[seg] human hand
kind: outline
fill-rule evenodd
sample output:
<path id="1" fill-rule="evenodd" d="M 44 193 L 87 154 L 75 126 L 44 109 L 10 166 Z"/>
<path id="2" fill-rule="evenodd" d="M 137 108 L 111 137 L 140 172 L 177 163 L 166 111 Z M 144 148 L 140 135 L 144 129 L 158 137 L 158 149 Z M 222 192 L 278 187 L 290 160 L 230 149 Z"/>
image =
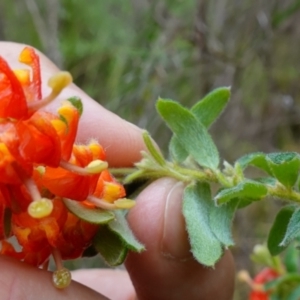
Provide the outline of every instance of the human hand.
<path id="1" fill-rule="evenodd" d="M 54 288 L 51 283 L 51 274 L 5 257 L 0 257 L 0 269 L 5 270 L 0 273 L 0 299 L 58 299 L 107 299 L 101 293 L 112 299 L 128 300 L 137 298 L 141 300 L 180 299 L 231 299 L 233 291 L 234 268 L 231 254 L 227 251 L 214 269 L 203 267 L 193 259 L 189 250 L 189 245 L 183 218 L 181 214 L 181 201 L 183 189 L 183 185 L 169 178 L 163 178 L 149 185 L 138 197 L 136 206 L 130 212 L 128 217 L 130 225 L 136 236 L 146 247 L 146 251 L 140 254 L 130 253 L 126 261 L 126 265 L 131 281 L 125 271 L 101 270 L 81 270 L 74 272 L 74 279 L 91 288 L 90 289 L 74 281 L 69 287 L 61 291 Z M 56 101 L 50 105 L 48 109 L 55 109 L 60 101 L 71 96 L 78 96 L 84 101 L 84 112 L 81 119 L 77 141 L 86 142 L 92 137 L 97 139 L 105 147 L 110 166 L 120 167 L 129 166 L 140 159 L 140 152 L 144 147 L 141 130 L 108 111 L 95 102 L 74 84 L 65 89 Z M 13 68 L 19 68 L 16 58 L 24 46 L 19 44 L 0 42 L 0 55 L 4 57 Z M 49 77 L 59 70 L 44 56 L 40 55 L 43 82 L 45 83 Z M 47 86 L 43 85 L 43 94 L 47 94 Z"/>

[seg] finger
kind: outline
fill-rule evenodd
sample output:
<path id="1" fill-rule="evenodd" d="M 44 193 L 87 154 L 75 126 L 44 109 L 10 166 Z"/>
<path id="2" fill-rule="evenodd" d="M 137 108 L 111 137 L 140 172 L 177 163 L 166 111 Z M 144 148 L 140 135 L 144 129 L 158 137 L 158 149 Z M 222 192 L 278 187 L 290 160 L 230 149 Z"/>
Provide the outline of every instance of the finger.
<path id="1" fill-rule="evenodd" d="M 98 292 L 112 300 L 132 300 L 136 299 L 135 294 L 134 288 L 127 272 L 123 270 L 103 269 L 95 269 L 83 270 L 85 269 L 72 272 L 72 276 L 73 280 L 77 281 Z"/>
<path id="2" fill-rule="evenodd" d="M 81 284 L 74 281 L 70 285 L 70 286 L 62 290 L 55 288 L 52 284 L 51 273 L 47 271 L 41 270 L 24 263 L 18 262 L 8 257 L 0 256 L 0 267 L 2 271 L 0 274 L 0 299 L 3 300 L 48 300 L 80 300 L 84 299 L 95 300 L 109 300 L 107 298 Z"/>
<path id="3" fill-rule="evenodd" d="M 129 222 L 137 237 L 146 247 L 146 251 L 140 254 L 134 253 L 130 253 L 126 261 L 126 266 L 133 282 L 139 300 L 146 300 L 150 299 L 163 300 L 187 299 L 192 300 L 196 299 L 209 300 L 213 299 L 224 300 L 232 299 L 234 280 L 234 267 L 232 258 L 230 253 L 226 252 L 222 259 L 217 263 L 214 269 L 202 266 L 192 258 L 189 245 L 183 217 L 181 211 L 183 187 L 183 183 L 178 183 L 172 179 L 164 178 L 155 182 L 145 189 L 138 197 L 136 206 L 129 212 Z"/>
<path id="4" fill-rule="evenodd" d="M 116 115 L 110 112 L 98 104 L 74 84 L 72 84 L 61 93 L 57 100 L 47 107 L 48 110 L 55 110 L 63 100 L 73 96 L 78 96 L 83 100 L 84 106 L 84 111 L 80 121 L 78 136 L 78 140 L 84 143 L 88 142 L 92 137 L 96 139 L 105 147 L 107 154 L 107 158 L 111 166 L 130 166 L 135 162 L 139 161 L 141 157 L 140 152 L 145 148 L 142 137 L 142 131 L 136 126 L 122 119 Z M 9 42 L 0 42 L 0 55 L 6 59 L 12 68 L 24 68 L 24 65 L 17 62 L 19 54 L 25 45 Z M 47 81 L 53 74 L 57 73 L 58 69 L 46 56 L 39 52 L 41 65 L 43 88 L 43 95 L 47 95 L 50 90 L 47 86 Z"/>

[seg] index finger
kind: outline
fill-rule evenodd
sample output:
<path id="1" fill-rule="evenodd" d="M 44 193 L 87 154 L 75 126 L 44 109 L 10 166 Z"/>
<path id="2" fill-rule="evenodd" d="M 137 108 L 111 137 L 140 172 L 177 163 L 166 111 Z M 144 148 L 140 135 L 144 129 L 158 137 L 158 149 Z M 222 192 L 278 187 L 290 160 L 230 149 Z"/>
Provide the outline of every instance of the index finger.
<path id="1" fill-rule="evenodd" d="M 141 157 L 140 151 L 145 149 L 142 134 L 142 130 L 136 126 L 122 119 L 118 116 L 107 110 L 96 102 L 83 91 L 74 84 L 70 84 L 51 105 L 47 106 L 47 110 L 55 110 L 62 101 L 70 97 L 77 96 L 82 99 L 84 107 L 83 113 L 81 117 L 78 134 L 78 141 L 84 143 L 93 138 L 99 141 L 101 145 L 105 148 L 107 155 L 107 159 L 110 165 L 116 167 L 123 167 L 130 166 L 135 162 L 139 161 Z M 18 62 L 18 57 L 20 52 L 27 45 L 10 42 L 0 42 L 0 56 L 4 57 L 12 68 L 24 68 L 24 66 Z M 42 88 L 44 96 L 48 94 L 50 90 L 47 86 L 47 82 L 50 77 L 60 70 L 43 54 L 37 51 L 40 57 L 42 81 Z"/>

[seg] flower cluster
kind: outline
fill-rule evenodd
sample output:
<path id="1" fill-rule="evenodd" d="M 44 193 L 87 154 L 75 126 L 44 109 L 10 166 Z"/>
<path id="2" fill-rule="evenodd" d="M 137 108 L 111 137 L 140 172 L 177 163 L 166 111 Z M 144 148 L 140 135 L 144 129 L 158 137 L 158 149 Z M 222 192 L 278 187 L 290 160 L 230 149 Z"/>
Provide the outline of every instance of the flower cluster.
<path id="1" fill-rule="evenodd" d="M 270 295 L 271 291 L 264 289 L 264 285 L 273 280 L 279 277 L 280 275 L 277 271 L 269 267 L 266 267 L 263 269 L 252 279 L 247 271 L 241 271 L 238 273 L 238 277 L 240 281 L 242 281 L 246 283 L 251 287 L 251 291 L 249 296 L 249 300 L 266 300 L 270 299 Z"/>
<path id="2" fill-rule="evenodd" d="M 117 182 L 109 172 L 104 150 L 97 141 L 92 140 L 86 145 L 78 145 L 74 144 L 82 108 L 80 100 L 75 97 L 69 99 L 62 103 L 56 114 L 41 110 L 46 105 L 55 99 L 65 87 L 71 83 L 72 79 L 70 74 L 66 72 L 60 72 L 52 77 L 48 82 L 51 91 L 49 95 L 43 98 L 41 91 L 41 78 L 39 57 L 32 48 L 25 47 L 19 57 L 19 62 L 26 64 L 28 69 L 12 70 L 4 58 L 0 57 L 0 223 L 1 253 L 19 259 L 36 266 L 46 266 L 52 253 L 57 264 L 57 268 L 61 270 L 61 259 L 79 258 L 89 245 L 99 226 L 92 224 L 79 218 L 67 209 L 64 200 L 75 201 L 86 207 L 100 209 L 130 208 L 133 204 L 130 200 L 122 199 L 125 195 L 124 187 Z M 64 270 L 57 275 L 55 280 L 58 287 L 66 285 L 65 279 L 66 275 Z M 17 251 L 7 238 L 16 237 L 21 249 Z"/>
<path id="3" fill-rule="evenodd" d="M 270 268 L 265 268 L 262 270 L 254 277 L 253 282 L 253 289 L 250 294 L 249 299 L 252 300 L 268 300 L 269 298 L 269 292 L 262 289 L 263 285 L 276 278 L 279 276 L 278 272 Z"/>

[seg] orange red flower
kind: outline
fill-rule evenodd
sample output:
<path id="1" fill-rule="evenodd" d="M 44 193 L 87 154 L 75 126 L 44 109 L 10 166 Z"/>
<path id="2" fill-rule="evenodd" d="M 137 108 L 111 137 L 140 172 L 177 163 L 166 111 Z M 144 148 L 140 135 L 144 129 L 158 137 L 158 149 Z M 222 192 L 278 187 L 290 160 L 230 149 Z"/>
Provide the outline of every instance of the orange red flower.
<path id="1" fill-rule="evenodd" d="M 267 283 L 272 280 L 276 279 L 280 275 L 276 271 L 270 268 L 265 268 L 259 272 L 254 278 L 253 281 L 253 286 L 254 288 L 251 292 L 249 296 L 249 300 L 266 300 L 270 299 L 270 293 L 267 291 L 262 290 L 258 288 L 255 289 L 255 287 L 259 287 Z"/>
<path id="2" fill-rule="evenodd" d="M 41 78 L 39 57 L 31 47 L 25 47 L 18 59 L 30 69 L 12 70 L 4 58 L 0 57 L 0 237 L 2 241 L 1 253 L 12 256 L 37 266 L 41 266 L 48 262 L 50 254 L 57 253 L 63 259 L 75 258 L 80 256 L 89 245 L 99 226 L 80 219 L 69 211 L 63 203 L 63 199 L 67 198 L 92 207 L 105 209 L 130 208 L 133 204 L 130 200 L 122 199 L 125 195 L 124 187 L 114 179 L 108 170 L 104 149 L 97 141 L 93 140 L 87 145 L 78 145 L 74 144 L 82 108 L 80 100 L 76 98 L 69 99 L 62 103 L 56 114 L 42 110 L 47 104 L 55 99 L 59 94 L 71 81 L 71 75 L 66 72 L 61 72 L 50 78 L 48 84 L 52 90 L 50 94 L 43 98 L 41 92 Z M 18 251 L 6 240 L 11 236 L 15 236 L 22 250 Z"/>

